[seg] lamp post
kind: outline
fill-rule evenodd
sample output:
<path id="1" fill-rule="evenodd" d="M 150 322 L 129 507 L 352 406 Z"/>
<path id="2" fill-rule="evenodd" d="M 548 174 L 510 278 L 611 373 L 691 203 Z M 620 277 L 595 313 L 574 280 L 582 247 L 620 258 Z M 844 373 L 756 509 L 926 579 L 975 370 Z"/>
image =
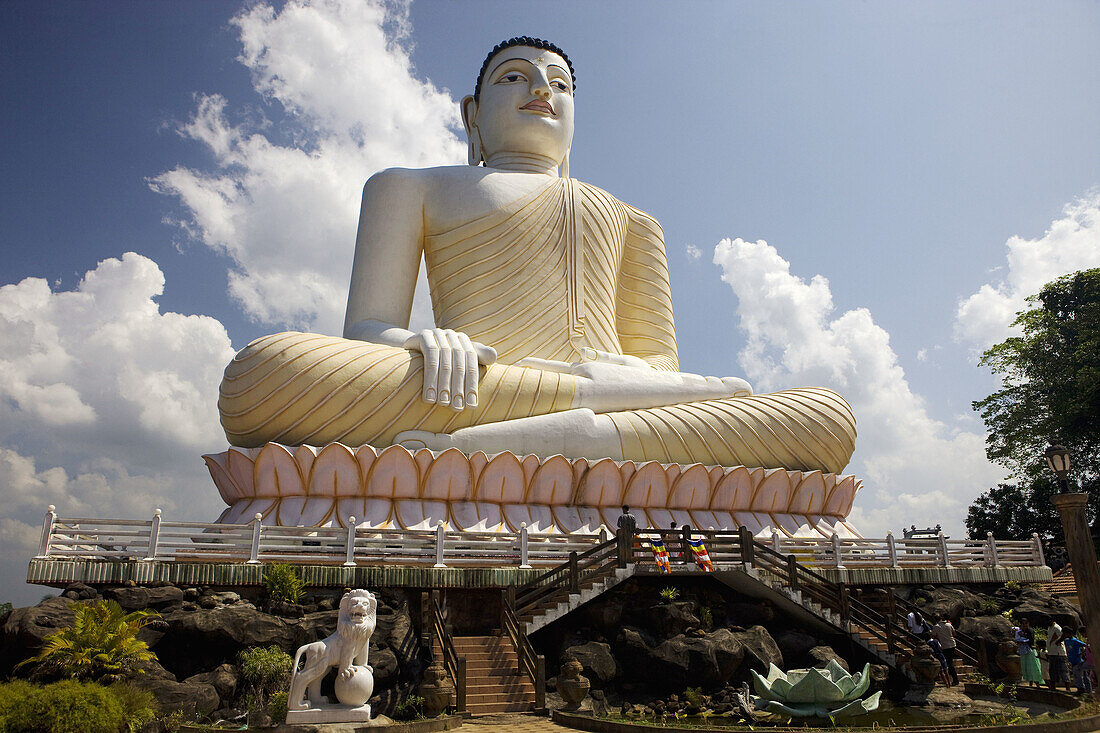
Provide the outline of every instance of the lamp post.
<path id="1" fill-rule="evenodd" d="M 1052 502 L 1059 511 L 1065 537 L 1067 553 L 1071 563 L 1083 617 L 1089 638 L 1092 644 L 1100 643 L 1100 577 L 1098 573 L 1095 549 L 1086 515 L 1089 494 L 1069 491 L 1068 476 L 1071 466 L 1069 450 L 1060 445 L 1051 445 L 1045 452 L 1046 461 L 1061 483 L 1061 492 L 1052 497 Z"/>

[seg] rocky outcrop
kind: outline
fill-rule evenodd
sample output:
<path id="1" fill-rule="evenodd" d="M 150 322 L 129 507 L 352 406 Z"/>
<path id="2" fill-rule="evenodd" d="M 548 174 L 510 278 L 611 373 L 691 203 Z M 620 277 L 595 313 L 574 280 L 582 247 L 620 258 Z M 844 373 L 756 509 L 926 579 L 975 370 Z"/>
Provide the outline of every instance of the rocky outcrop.
<path id="1" fill-rule="evenodd" d="M 171 713 L 179 710 L 189 717 L 208 714 L 219 708 L 220 704 L 219 694 L 213 685 L 202 682 L 178 682 L 174 680 L 162 678 L 147 678 L 141 677 L 132 681 L 135 686 L 153 692 L 160 713 Z"/>
<path id="2" fill-rule="evenodd" d="M 15 609 L 4 619 L 0 649 L 0 671 L 9 673 L 16 663 L 36 653 L 47 636 L 72 624 L 77 603 L 104 598 L 114 600 L 128 612 L 145 608 L 159 612 L 161 618 L 143 629 L 139 636 L 158 657 L 128 672 L 129 681 L 154 693 L 162 712 L 182 710 L 188 717 L 240 709 L 245 686 L 237 666 L 237 655 L 247 647 L 276 645 L 291 655 L 301 645 L 323 638 L 336 630 L 338 598 L 315 597 L 280 616 L 260 609 L 258 596 L 244 597 L 236 592 L 172 586 L 121 586 L 106 588 L 100 593 L 90 586 L 76 584 L 32 607 Z M 375 629 L 368 658 L 374 669 L 375 695 L 371 702 L 380 711 L 407 695 L 420 670 L 420 648 L 406 602 L 399 594 L 381 592 Z"/>
<path id="3" fill-rule="evenodd" d="M 605 684 L 616 678 L 620 673 L 619 665 L 612 654 L 609 644 L 597 642 L 588 642 L 583 644 L 571 646 L 564 651 L 562 657 L 566 659 L 574 659 L 582 665 L 581 673 L 591 681 L 598 684 Z"/>
<path id="4" fill-rule="evenodd" d="M 64 596 L 46 598 L 35 606 L 14 609 L 8 616 L 3 626 L 0 648 L 0 673 L 6 676 L 10 674 L 16 664 L 31 656 L 38 651 L 46 637 L 59 630 L 72 625 L 75 616 L 74 599 Z"/>
<path id="5" fill-rule="evenodd" d="M 733 636 L 743 648 L 745 653 L 744 657 L 747 665 L 758 672 L 766 674 L 770 665 L 782 666 L 784 660 L 779 648 L 775 641 L 767 630 L 762 626 L 757 625 L 743 631 L 733 632 Z"/>
<path id="6" fill-rule="evenodd" d="M 831 661 L 836 661 L 838 665 L 846 671 L 851 672 L 848 662 L 834 651 L 832 647 L 821 645 L 812 648 L 807 652 L 806 656 L 811 663 L 809 666 L 821 669 L 826 668 Z"/>

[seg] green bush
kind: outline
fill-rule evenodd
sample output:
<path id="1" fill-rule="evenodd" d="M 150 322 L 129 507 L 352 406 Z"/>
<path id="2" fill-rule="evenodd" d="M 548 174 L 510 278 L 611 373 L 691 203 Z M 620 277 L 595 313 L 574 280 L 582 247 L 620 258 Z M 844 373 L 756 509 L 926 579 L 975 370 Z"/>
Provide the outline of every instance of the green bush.
<path id="1" fill-rule="evenodd" d="M 675 600 L 681 595 L 678 589 L 672 586 L 666 586 L 659 591 L 659 596 L 663 599 L 670 602 Z"/>
<path id="2" fill-rule="evenodd" d="M 253 687 L 267 694 L 288 686 L 293 658 L 276 645 L 265 647 L 249 647 L 238 654 L 238 663 L 244 680 Z"/>
<path id="3" fill-rule="evenodd" d="M 706 606 L 701 606 L 699 615 L 701 624 L 704 630 L 709 630 L 713 629 L 714 625 L 713 613 L 710 607 Z"/>
<path id="4" fill-rule="evenodd" d="M 115 681 L 127 670 L 139 663 L 156 659 L 156 655 L 148 649 L 148 645 L 137 638 L 138 631 L 160 617 L 157 612 L 145 609 L 126 614 L 116 601 L 103 600 L 82 605 L 77 608 L 73 624 L 48 636 L 39 654 L 16 665 L 39 664 L 42 670 L 78 679 Z"/>
<path id="5" fill-rule="evenodd" d="M 123 705 L 110 689 L 99 684 L 66 680 L 39 687 L 20 682 L 0 684 L 0 706 L 3 716 L 0 720 L 0 731 L 7 733 L 119 733 L 127 723 Z"/>
<path id="6" fill-rule="evenodd" d="M 131 733 L 138 733 L 147 725 L 155 719 L 156 700 L 152 692 L 138 688 L 126 683 L 119 682 L 113 684 L 108 688 L 118 701 L 122 709 L 124 722 L 123 729 Z"/>
<path id="7" fill-rule="evenodd" d="M 297 603 L 301 600 L 304 584 L 296 569 L 286 564 L 272 564 L 266 569 L 263 577 L 263 581 L 269 600 L 276 602 Z"/>
<path id="8" fill-rule="evenodd" d="M 254 715 L 270 705 L 274 700 L 274 696 L 288 688 L 293 658 L 276 645 L 265 647 L 249 647 L 238 654 L 238 663 L 242 678 L 250 687 L 245 695 L 245 706 L 251 722 Z M 274 713 L 269 709 L 268 714 L 275 718 Z M 286 704 L 284 700 L 283 707 L 285 717 Z"/>
<path id="9" fill-rule="evenodd" d="M 396 720 L 411 720 L 423 718 L 423 697 L 416 695 L 410 695 L 395 707 L 393 717 Z"/>
<path id="10" fill-rule="evenodd" d="M 269 699 L 267 709 L 269 715 L 274 723 L 281 724 L 285 722 L 288 709 L 288 692 L 278 692 L 271 695 Z"/>

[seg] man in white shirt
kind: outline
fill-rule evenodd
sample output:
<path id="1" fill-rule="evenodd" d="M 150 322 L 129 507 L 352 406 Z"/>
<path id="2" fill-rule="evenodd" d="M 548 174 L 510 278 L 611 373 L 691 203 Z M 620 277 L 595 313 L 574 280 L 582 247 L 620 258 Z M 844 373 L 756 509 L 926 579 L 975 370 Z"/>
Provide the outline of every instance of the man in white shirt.
<path id="1" fill-rule="evenodd" d="M 957 656 L 957 644 L 955 639 L 953 627 L 948 617 L 945 615 L 940 617 L 938 622 L 931 630 L 932 635 L 940 644 L 944 655 L 947 661 L 952 686 L 960 684 L 955 664 Z"/>
<path id="2" fill-rule="evenodd" d="M 1063 630 L 1053 619 L 1047 631 L 1046 651 L 1049 670 L 1048 687 L 1054 691 L 1061 682 L 1068 690 L 1069 686 L 1067 672 L 1067 653 L 1065 648 Z"/>

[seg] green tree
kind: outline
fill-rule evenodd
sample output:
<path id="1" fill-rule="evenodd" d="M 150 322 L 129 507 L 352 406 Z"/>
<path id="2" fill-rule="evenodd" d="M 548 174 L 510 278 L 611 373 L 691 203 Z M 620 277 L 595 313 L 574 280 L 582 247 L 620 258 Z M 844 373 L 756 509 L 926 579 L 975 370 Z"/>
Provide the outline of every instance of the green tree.
<path id="1" fill-rule="evenodd" d="M 47 637 L 39 654 L 20 663 L 20 666 L 35 663 L 41 665 L 42 669 L 78 679 L 114 681 L 134 665 L 157 658 L 145 642 L 136 638 L 139 630 L 160 617 L 157 612 L 145 609 L 126 614 L 116 601 L 104 600 L 79 606 L 72 626 L 60 630 Z"/>
<path id="2" fill-rule="evenodd" d="M 1042 455 L 1050 442 L 1062 443 L 1071 451 L 1074 468 L 1070 481 L 1100 500 L 1100 268 L 1076 272 L 1049 283 L 1027 301 L 1029 308 L 1019 313 L 1013 325 L 1023 332 L 985 351 L 980 362 L 1001 378 L 1001 388 L 986 398 L 972 403 L 988 427 L 987 456 L 1009 470 L 1016 483 L 1001 485 L 981 495 L 971 507 L 966 523 L 972 538 L 982 538 L 988 530 L 999 538 L 1017 538 L 1035 531 L 1057 547 L 1063 543 L 1060 525 L 1048 498 L 1058 489 Z"/>

